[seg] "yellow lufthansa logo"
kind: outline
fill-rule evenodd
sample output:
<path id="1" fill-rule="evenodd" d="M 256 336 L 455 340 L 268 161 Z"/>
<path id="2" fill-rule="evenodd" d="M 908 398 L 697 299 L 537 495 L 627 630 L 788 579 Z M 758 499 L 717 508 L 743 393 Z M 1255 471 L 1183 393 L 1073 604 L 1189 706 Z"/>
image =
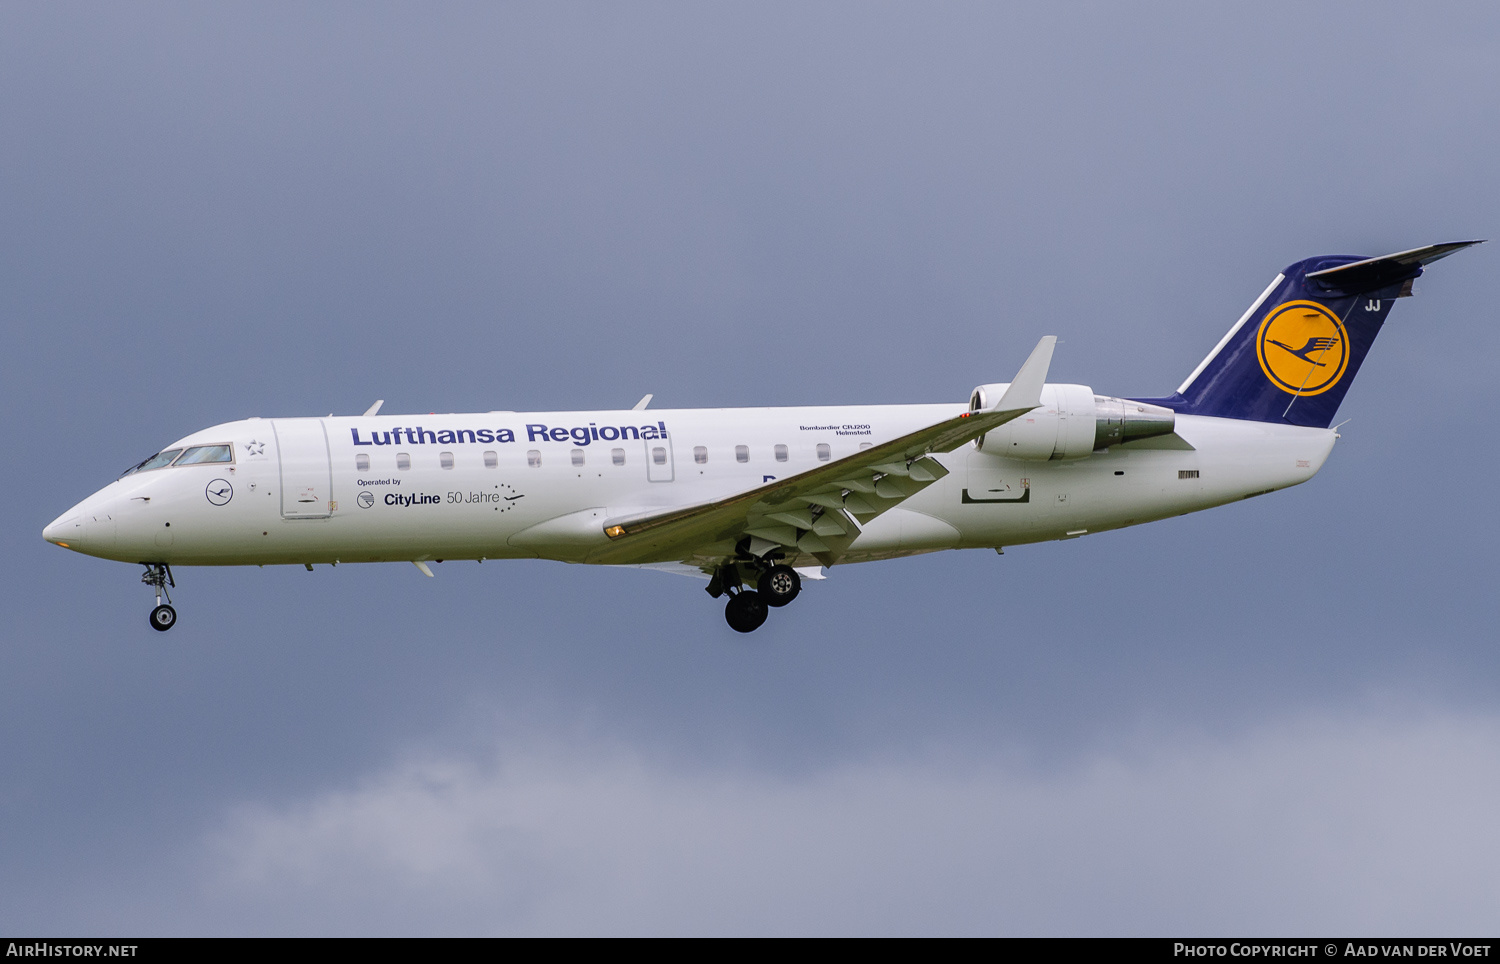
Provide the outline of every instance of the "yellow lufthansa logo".
<path id="1" fill-rule="evenodd" d="M 1336 315 L 1317 302 L 1300 300 L 1285 303 L 1272 310 L 1261 324 L 1256 343 L 1259 363 L 1266 377 L 1284 391 L 1298 395 L 1314 395 L 1324 392 L 1338 383 L 1346 370 L 1348 357 L 1348 340 L 1346 330 Z"/>

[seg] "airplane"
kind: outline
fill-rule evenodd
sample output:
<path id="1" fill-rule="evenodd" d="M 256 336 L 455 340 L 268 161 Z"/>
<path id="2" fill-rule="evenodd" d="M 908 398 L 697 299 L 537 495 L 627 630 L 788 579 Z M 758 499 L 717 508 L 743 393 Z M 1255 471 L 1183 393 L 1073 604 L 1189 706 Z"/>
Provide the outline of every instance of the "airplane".
<path id="1" fill-rule="evenodd" d="M 1006 547 L 1082 536 L 1201 510 L 1299 485 L 1316 475 L 1334 446 L 1337 409 L 1395 301 L 1408 295 L 1426 265 L 1482 241 L 1458 241 L 1373 257 L 1323 256 L 1296 262 L 1279 274 L 1171 396 L 1135 398 L 1096 395 L 1091 386 L 1045 382 L 1057 338 L 1045 335 L 1010 382 L 978 385 L 966 404 L 648 410 L 649 394 L 630 410 L 381 416 L 379 401 L 358 417 L 242 419 L 190 434 L 143 461 L 45 526 L 43 539 L 76 552 L 145 566 L 142 581 L 156 592 L 149 625 L 163 632 L 176 624 L 173 567 L 409 561 L 430 577 L 429 562 L 534 558 L 674 571 L 706 578 L 733 631 L 750 633 L 831 567 L 951 549 Z"/>

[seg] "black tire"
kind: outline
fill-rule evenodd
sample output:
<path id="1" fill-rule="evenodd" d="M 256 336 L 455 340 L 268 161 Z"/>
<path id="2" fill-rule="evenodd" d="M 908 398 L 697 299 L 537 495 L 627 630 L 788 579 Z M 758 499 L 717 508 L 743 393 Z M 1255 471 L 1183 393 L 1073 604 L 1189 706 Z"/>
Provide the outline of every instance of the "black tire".
<path id="1" fill-rule="evenodd" d="M 164 632 L 172 628 L 175 624 L 177 617 L 175 610 L 172 606 L 165 604 L 156 607 L 150 612 L 149 620 L 152 628 Z"/>
<path id="2" fill-rule="evenodd" d="M 768 606 L 775 607 L 785 606 L 796 598 L 800 591 L 800 576 L 794 569 L 786 565 L 778 564 L 766 571 L 761 577 L 758 583 L 759 594 Z"/>
<path id="3" fill-rule="evenodd" d="M 741 591 L 729 599 L 725 608 L 725 618 L 731 628 L 739 633 L 749 633 L 760 627 L 766 620 L 769 610 L 764 599 L 756 591 Z"/>

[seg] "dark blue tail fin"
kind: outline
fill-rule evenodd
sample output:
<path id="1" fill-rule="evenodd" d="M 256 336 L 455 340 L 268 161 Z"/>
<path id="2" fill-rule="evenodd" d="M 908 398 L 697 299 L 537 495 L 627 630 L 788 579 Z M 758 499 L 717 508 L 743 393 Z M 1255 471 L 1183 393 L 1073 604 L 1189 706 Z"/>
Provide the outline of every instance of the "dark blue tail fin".
<path id="1" fill-rule="evenodd" d="M 1170 407 L 1181 413 L 1320 427 L 1329 427 L 1345 394 L 1396 299 L 1410 294 L 1413 281 L 1423 273 L 1423 266 L 1479 241 L 1434 245 L 1377 258 L 1326 256 L 1300 261 L 1284 270 L 1172 397 L 1142 400 Z"/>

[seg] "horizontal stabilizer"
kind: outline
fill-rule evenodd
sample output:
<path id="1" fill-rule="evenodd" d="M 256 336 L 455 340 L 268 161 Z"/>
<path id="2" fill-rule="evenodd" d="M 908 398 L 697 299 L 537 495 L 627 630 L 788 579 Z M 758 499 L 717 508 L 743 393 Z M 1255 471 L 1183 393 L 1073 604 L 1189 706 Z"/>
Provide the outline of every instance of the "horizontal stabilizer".
<path id="1" fill-rule="evenodd" d="M 1383 256 L 1356 261 L 1317 271 L 1309 272 L 1306 277 L 1328 286 L 1352 293 L 1372 290 L 1419 276 L 1422 267 L 1473 245 L 1484 243 L 1483 239 L 1435 244 Z"/>

